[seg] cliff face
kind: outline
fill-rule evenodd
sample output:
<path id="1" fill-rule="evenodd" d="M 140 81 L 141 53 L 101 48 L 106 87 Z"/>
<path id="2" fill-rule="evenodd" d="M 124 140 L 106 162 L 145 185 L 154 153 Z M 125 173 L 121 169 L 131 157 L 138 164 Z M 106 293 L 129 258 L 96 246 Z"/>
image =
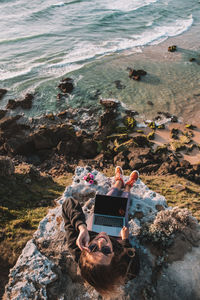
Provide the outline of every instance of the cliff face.
<path id="1" fill-rule="evenodd" d="M 124 288 L 124 294 L 123 299 L 134 299 L 141 300 L 145 299 L 162 300 L 168 299 L 177 300 L 181 299 L 186 300 L 191 299 L 196 300 L 200 299 L 200 227 L 194 218 L 185 210 L 168 208 L 164 197 L 151 190 L 139 179 L 131 191 L 131 204 L 129 213 L 130 239 L 133 246 L 138 248 L 141 261 L 141 271 L 137 278 L 128 282 Z M 93 209 L 95 193 L 107 193 L 112 184 L 113 178 L 109 178 L 97 171 L 87 168 L 77 167 L 75 173 L 72 185 L 67 187 L 62 197 L 56 200 L 57 206 L 49 212 L 47 216 L 43 219 L 33 237 L 26 245 L 15 266 L 10 272 L 9 281 L 3 299 L 19 300 L 23 299 L 87 299 L 99 299 L 98 294 L 91 288 L 84 285 L 82 280 L 78 273 L 77 266 L 73 261 L 68 251 L 65 236 L 64 225 L 61 214 L 61 205 L 66 197 L 73 196 L 80 202 L 86 215 Z M 91 185 L 85 182 L 83 178 L 88 172 L 92 172 L 98 184 Z"/>

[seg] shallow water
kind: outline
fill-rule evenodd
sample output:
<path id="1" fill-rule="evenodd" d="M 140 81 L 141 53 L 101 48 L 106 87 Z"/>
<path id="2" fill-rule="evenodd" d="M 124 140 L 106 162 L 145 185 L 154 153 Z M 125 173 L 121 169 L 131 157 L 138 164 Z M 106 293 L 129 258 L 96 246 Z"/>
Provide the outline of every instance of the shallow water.
<path id="1" fill-rule="evenodd" d="M 53 0 L 28 2 L 24 0 L 5 0 L 0 2 L 0 18 L 1 22 L 0 43 L 0 71 L 1 87 L 9 88 L 9 92 L 0 103 L 0 108 L 5 108 L 9 98 L 20 98 L 27 92 L 36 92 L 32 110 L 25 112 L 28 116 L 33 116 L 65 109 L 67 105 L 78 107 L 82 106 L 91 107 L 98 105 L 99 97 L 117 98 L 130 108 L 137 110 L 147 116 L 151 117 L 155 110 L 168 110 L 172 112 L 181 112 L 183 106 L 188 104 L 187 99 L 192 92 L 198 93 L 199 75 L 199 64 L 189 63 L 185 58 L 197 54 L 195 48 L 190 54 L 183 53 L 181 59 L 174 61 L 159 59 L 159 54 L 157 60 L 140 56 L 144 46 L 151 44 L 157 45 L 170 37 L 174 37 L 199 26 L 199 20 L 200 10 L 198 1 L 174 0 L 128 0 L 124 2 L 119 0 L 85 1 L 87 0 L 61 1 Z M 72 95 L 59 101 L 55 98 L 58 92 L 57 87 L 60 77 L 69 76 L 75 80 L 76 87 Z M 129 80 L 127 66 L 147 70 L 148 75 L 139 82 Z M 120 90 L 116 88 L 115 80 L 120 80 L 124 88 Z M 128 56 L 123 52 L 128 50 L 136 54 Z M 147 101 L 153 101 L 154 107 L 147 105 Z"/>

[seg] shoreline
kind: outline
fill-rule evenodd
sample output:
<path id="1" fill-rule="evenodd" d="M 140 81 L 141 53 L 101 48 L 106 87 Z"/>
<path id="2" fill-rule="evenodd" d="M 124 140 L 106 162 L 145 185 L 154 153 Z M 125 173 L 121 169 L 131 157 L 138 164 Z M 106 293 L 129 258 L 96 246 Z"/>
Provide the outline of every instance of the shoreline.
<path id="1" fill-rule="evenodd" d="M 146 45 L 140 48 L 143 51 L 138 53 L 132 49 L 108 55 L 87 64 L 83 67 L 66 75 L 75 79 L 75 88 L 73 96 L 74 100 L 70 97 L 59 101 L 56 98 L 56 90 L 54 86 L 47 96 L 42 89 L 36 89 L 36 93 L 40 92 L 33 104 L 33 112 L 42 109 L 48 109 L 52 112 L 62 111 L 65 105 L 75 107 L 80 101 L 84 107 L 96 106 L 95 100 L 95 90 L 98 91 L 100 85 L 101 98 L 115 98 L 121 101 L 124 99 L 128 102 L 124 104 L 132 109 L 144 111 L 145 118 L 152 118 L 152 110 L 164 110 L 178 115 L 179 119 L 183 118 L 184 121 L 189 122 L 193 121 L 198 122 L 198 113 L 200 110 L 200 89 L 198 89 L 199 75 L 198 68 L 199 70 L 200 58 L 198 52 L 200 48 L 200 35 L 197 24 L 184 33 L 174 37 L 171 37 L 161 43 L 154 45 Z M 133 67 L 146 69 L 148 76 L 138 83 L 130 82 L 126 69 L 128 66 Z M 118 80 L 122 82 L 122 86 L 127 86 L 124 90 L 116 89 L 113 82 Z M 177 45 L 177 51 L 173 53 L 167 51 L 168 46 L 173 44 Z M 148 100 L 155 102 L 154 107 L 149 107 L 144 103 Z M 195 62 L 189 62 L 189 58 L 195 56 L 199 60 Z M 6 101 L 2 98 L 1 105 L 6 105 Z M 6 100 L 13 97 L 11 95 L 7 95 Z M 105 77 L 104 82 L 97 83 Z M 53 81 L 57 84 L 60 78 Z M 33 113 L 27 114 L 33 117 Z M 45 105 L 44 96 L 47 100 Z M 172 88 L 167 88 L 172 84 Z M 182 91 L 182 86 L 186 88 Z M 48 100 L 53 95 L 52 99 Z"/>

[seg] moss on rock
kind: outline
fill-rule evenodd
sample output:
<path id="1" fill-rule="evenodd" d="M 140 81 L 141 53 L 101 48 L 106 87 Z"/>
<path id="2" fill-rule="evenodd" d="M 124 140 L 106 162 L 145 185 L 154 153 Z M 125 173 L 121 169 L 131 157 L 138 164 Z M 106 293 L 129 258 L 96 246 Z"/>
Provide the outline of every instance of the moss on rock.
<path id="1" fill-rule="evenodd" d="M 185 144 L 179 141 L 175 141 L 171 143 L 171 147 L 173 151 L 177 152 L 180 151 L 188 149 L 187 148 Z"/>
<path id="2" fill-rule="evenodd" d="M 127 150 L 131 147 L 136 146 L 137 146 L 133 139 L 131 139 L 121 144 L 115 143 L 114 151 L 119 153 L 120 152 Z"/>
<path id="3" fill-rule="evenodd" d="M 156 129 L 156 124 L 153 120 L 153 122 L 148 123 L 148 127 L 152 129 Z"/>
<path id="4" fill-rule="evenodd" d="M 192 130 L 196 128 L 197 127 L 191 124 L 187 124 L 186 123 L 185 128 L 190 129 Z"/>
<path id="5" fill-rule="evenodd" d="M 127 128 L 129 129 L 133 129 L 136 125 L 136 121 L 133 117 L 129 116 L 126 116 L 124 119 L 124 123 Z"/>
<path id="6" fill-rule="evenodd" d="M 150 132 L 147 136 L 148 140 L 153 140 L 155 137 L 155 131 Z"/>
<path id="7" fill-rule="evenodd" d="M 160 126 L 159 124 L 157 128 L 160 129 L 165 129 L 165 124 L 161 124 Z"/>

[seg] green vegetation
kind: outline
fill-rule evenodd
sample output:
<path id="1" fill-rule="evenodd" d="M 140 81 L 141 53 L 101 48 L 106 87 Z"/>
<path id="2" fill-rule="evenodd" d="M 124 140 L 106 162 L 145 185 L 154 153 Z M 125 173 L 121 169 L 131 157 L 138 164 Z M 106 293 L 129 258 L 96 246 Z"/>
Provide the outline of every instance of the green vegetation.
<path id="1" fill-rule="evenodd" d="M 32 236 L 42 218 L 47 214 L 48 208 L 54 205 L 53 200 L 61 196 L 66 186 L 71 183 L 72 173 L 68 176 L 57 178 L 54 180 L 45 176 L 31 176 L 29 168 L 26 166 L 18 166 L 14 175 L 7 177 L 0 177 L 0 259 L 2 263 L 5 262 L 10 266 L 14 264 L 26 243 Z"/>
<path id="2" fill-rule="evenodd" d="M 155 131 L 150 132 L 147 136 L 147 139 L 152 140 L 155 138 Z"/>
<path id="3" fill-rule="evenodd" d="M 141 176 L 144 183 L 151 189 L 159 193 L 165 197 L 167 201 L 168 206 L 172 206 L 173 207 L 177 206 L 181 208 L 187 208 L 192 212 L 193 216 L 197 218 L 200 223 L 200 186 L 187 180 L 183 178 L 179 178 L 177 175 L 159 176 Z"/>
<path id="4" fill-rule="evenodd" d="M 125 126 L 129 128 L 130 130 L 130 128 L 134 128 L 136 125 L 136 121 L 133 117 L 129 116 L 127 116 L 124 118 L 124 122 Z"/>

